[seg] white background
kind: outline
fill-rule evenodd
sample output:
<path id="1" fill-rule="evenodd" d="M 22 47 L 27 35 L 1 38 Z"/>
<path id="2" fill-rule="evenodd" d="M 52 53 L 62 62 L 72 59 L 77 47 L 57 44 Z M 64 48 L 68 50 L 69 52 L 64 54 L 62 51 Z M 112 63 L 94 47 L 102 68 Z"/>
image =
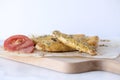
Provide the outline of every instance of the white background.
<path id="1" fill-rule="evenodd" d="M 101 37 L 119 37 L 120 33 L 119 26 L 120 28 L 120 0 L 0 0 L 0 39 L 5 39 L 10 36 L 14 34 L 23 34 L 27 35 L 36 34 L 42 35 L 40 34 L 50 34 L 54 30 L 59 30 L 66 33 L 83 33 L 89 35 L 97 35 Z M 8 60 L 0 59 L 0 78 L 3 80 L 14 80 L 18 79 L 33 80 L 37 79 L 48 80 L 63 80 L 68 80 L 66 79 L 73 80 L 101 80 L 120 80 L 120 76 L 115 74 L 102 72 L 95 72 L 79 74 L 65 74 L 59 73 L 41 68 L 31 66 L 20 63 L 14 62 Z M 59 79 L 57 78 L 60 77 Z"/>
<path id="2" fill-rule="evenodd" d="M 119 38 L 120 32 L 119 28 L 120 26 L 120 0 L 0 0 L 0 39 L 4 39 L 14 34 L 24 34 L 28 35 L 35 34 L 49 34 L 54 30 L 59 30 L 66 33 L 84 33 L 88 35 L 92 35 L 107 36 L 118 36 Z"/>

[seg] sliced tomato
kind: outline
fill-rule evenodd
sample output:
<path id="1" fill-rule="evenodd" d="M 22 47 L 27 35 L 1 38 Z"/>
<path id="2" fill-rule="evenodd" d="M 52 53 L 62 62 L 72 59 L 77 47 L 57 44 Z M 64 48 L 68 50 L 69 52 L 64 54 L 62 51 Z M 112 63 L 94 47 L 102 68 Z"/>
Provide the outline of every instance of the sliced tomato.
<path id="1" fill-rule="evenodd" d="M 10 37 L 4 41 L 4 49 L 10 51 L 17 51 L 26 53 L 30 53 L 33 52 L 34 48 L 34 43 L 31 39 L 24 35 L 14 35 Z"/>

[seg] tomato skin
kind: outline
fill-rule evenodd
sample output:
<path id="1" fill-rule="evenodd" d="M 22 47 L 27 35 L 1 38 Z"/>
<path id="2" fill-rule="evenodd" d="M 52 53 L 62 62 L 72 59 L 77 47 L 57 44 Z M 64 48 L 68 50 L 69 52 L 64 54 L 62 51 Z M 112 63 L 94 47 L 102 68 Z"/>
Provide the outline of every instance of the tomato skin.
<path id="1" fill-rule="evenodd" d="M 34 45 L 33 41 L 26 36 L 24 35 L 14 35 L 8 38 L 4 41 L 4 49 L 10 51 L 17 51 L 27 53 L 32 53 L 34 50 Z"/>

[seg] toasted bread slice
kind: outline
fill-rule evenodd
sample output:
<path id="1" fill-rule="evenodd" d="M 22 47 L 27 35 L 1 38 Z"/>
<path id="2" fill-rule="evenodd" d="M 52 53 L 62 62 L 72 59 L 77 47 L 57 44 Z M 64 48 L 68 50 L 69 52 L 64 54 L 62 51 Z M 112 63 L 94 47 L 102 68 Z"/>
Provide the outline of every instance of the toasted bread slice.
<path id="1" fill-rule="evenodd" d="M 81 53 L 81 51 L 87 53 L 89 53 L 91 55 L 96 55 L 97 54 L 96 51 L 96 47 L 87 43 L 87 39 L 85 37 L 77 38 L 75 39 L 73 36 L 62 33 L 58 31 L 54 31 L 53 34 L 57 39 L 66 45 L 72 48 L 80 51 Z"/>
<path id="2" fill-rule="evenodd" d="M 50 35 L 45 35 L 43 36 L 39 36 L 35 37 L 35 36 L 32 38 L 36 45 L 35 46 L 36 49 L 39 50 L 53 52 L 59 52 L 70 51 L 74 51 L 77 49 L 69 47 L 68 46 L 64 44 L 56 38 L 54 36 Z M 87 37 L 83 34 L 71 34 L 73 35 L 68 35 L 70 36 L 74 38 L 74 39 L 78 39 L 78 40 L 84 37 L 84 40 L 86 40 L 88 44 L 89 44 L 93 46 L 97 47 L 98 45 L 99 38 L 97 36 L 93 36 Z"/>
<path id="3" fill-rule="evenodd" d="M 52 52 L 59 52 L 70 51 L 74 51 L 76 50 L 72 48 L 65 45 L 56 38 L 50 35 L 44 35 L 46 36 L 42 36 L 34 37 L 33 40 L 36 44 L 36 46 L 35 46 L 37 50 L 47 51 Z"/>

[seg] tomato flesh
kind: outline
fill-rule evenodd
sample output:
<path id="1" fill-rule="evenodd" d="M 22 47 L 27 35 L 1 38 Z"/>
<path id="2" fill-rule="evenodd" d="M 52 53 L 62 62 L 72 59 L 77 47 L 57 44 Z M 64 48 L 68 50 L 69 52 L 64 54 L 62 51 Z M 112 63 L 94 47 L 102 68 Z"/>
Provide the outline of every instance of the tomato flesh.
<path id="1" fill-rule="evenodd" d="M 4 41 L 4 49 L 10 51 L 17 51 L 26 53 L 30 53 L 33 52 L 34 48 L 34 42 L 26 36 L 24 35 L 14 35 L 10 37 Z"/>

